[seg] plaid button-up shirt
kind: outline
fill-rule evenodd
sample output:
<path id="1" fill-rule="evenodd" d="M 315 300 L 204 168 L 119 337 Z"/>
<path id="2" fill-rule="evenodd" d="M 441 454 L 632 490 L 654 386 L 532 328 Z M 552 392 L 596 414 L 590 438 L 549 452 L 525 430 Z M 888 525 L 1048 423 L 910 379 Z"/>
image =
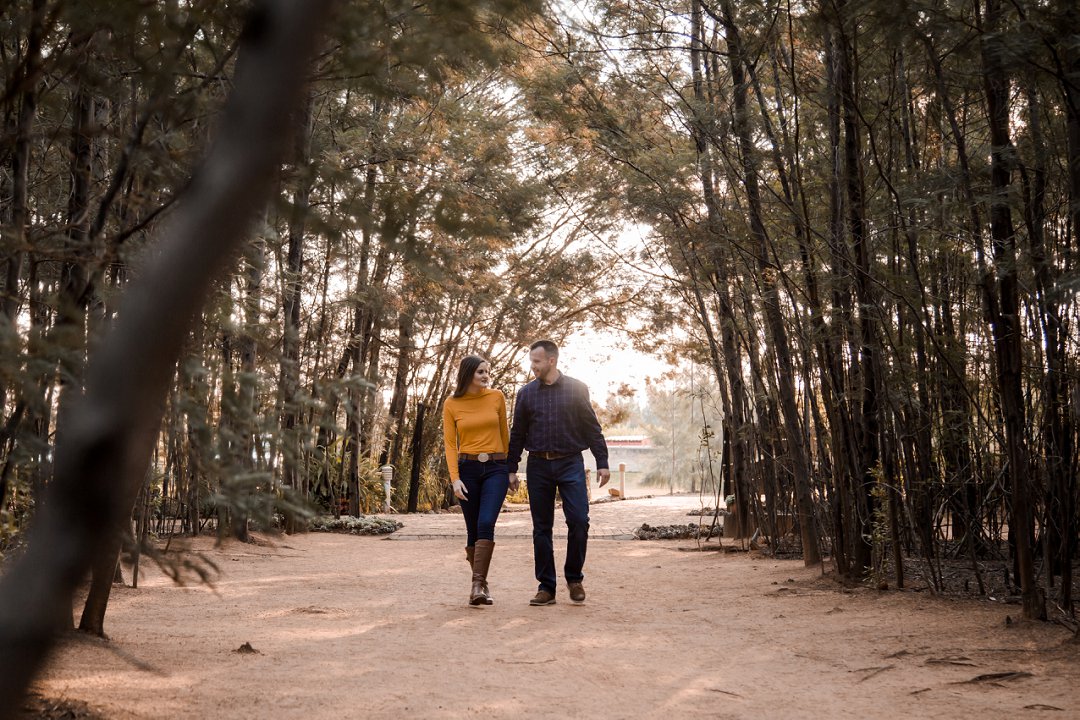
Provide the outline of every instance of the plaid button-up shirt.
<path id="1" fill-rule="evenodd" d="M 598 469 L 608 468 L 608 451 L 602 431 L 590 401 L 588 388 L 584 383 L 560 373 L 555 382 L 547 386 L 537 379 L 527 384 L 517 392 L 510 436 L 507 462 L 509 472 L 517 472 L 523 450 L 568 454 L 579 453 L 586 449 L 591 450 Z"/>

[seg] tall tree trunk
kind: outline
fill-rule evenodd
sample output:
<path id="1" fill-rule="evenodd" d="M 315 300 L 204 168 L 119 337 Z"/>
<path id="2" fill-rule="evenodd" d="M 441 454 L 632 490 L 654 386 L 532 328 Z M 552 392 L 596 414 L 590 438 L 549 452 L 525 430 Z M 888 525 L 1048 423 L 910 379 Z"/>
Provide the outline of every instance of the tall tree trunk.
<path id="1" fill-rule="evenodd" d="M 282 483 L 293 490 L 299 490 L 302 453 L 296 426 L 299 412 L 299 366 L 301 299 L 303 268 L 304 237 L 313 179 L 310 164 L 312 136 L 312 117 L 314 97 L 309 93 L 298 118 L 296 133 L 294 164 L 297 186 L 293 195 L 292 213 L 289 224 L 288 252 L 285 273 L 285 292 L 283 300 L 284 326 L 280 366 L 279 395 L 282 442 Z M 297 529 L 291 519 L 286 530 L 292 533 Z"/>
<path id="2" fill-rule="evenodd" d="M 73 124 L 70 148 L 71 163 L 70 167 L 71 183 L 68 205 L 67 259 L 62 263 L 56 322 L 53 333 L 59 354 L 60 382 L 56 429 L 59 443 L 68 429 L 67 415 L 82 393 L 83 371 L 85 362 L 88 302 L 91 294 L 92 266 L 95 258 L 90 231 L 90 210 L 91 188 L 95 173 L 95 144 L 93 135 L 96 131 L 98 102 L 92 93 L 86 71 L 78 72 L 78 83 L 73 102 Z M 110 542 L 102 546 L 92 565 L 92 581 L 79 624 L 79 630 L 102 636 L 104 616 L 116 570 L 122 539 L 130 530 L 127 518 L 119 518 L 110 531 Z M 92 64 L 94 36 L 86 36 L 83 50 L 87 64 Z"/>
<path id="3" fill-rule="evenodd" d="M 364 215 L 361 220 L 361 241 L 353 313 L 348 341 L 339 368 L 341 377 L 350 365 L 354 376 L 366 378 L 367 371 L 364 366 L 368 345 L 364 342 L 372 323 L 367 318 L 371 314 L 375 283 L 371 274 L 371 251 L 376 242 L 375 208 L 377 187 L 378 131 L 373 129 L 370 140 L 369 163 L 365 176 L 364 197 Z M 346 422 L 341 451 L 349 495 L 349 513 L 359 515 L 359 456 L 366 446 L 362 438 L 361 409 L 361 392 L 354 383 L 349 383 L 345 410 Z M 375 99 L 373 107 L 373 125 L 377 123 L 383 114 L 384 104 L 382 99 Z M 380 247 L 377 258 L 387 249 Z M 376 276 L 380 264 L 376 258 Z"/>
<path id="4" fill-rule="evenodd" d="M 1046 496 L 1044 521 L 1047 575 L 1051 586 L 1055 575 L 1066 575 L 1066 559 L 1071 556 L 1071 486 L 1067 459 L 1072 453 L 1072 431 L 1069 410 L 1065 317 L 1061 311 L 1055 290 L 1058 279 L 1054 264 L 1049 261 L 1046 243 L 1046 204 L 1048 153 L 1043 133 L 1041 101 L 1034 71 L 1030 71 L 1025 79 L 1027 103 L 1027 129 L 1033 149 L 1034 165 L 1030 178 L 1026 168 L 1021 167 L 1025 204 L 1024 216 L 1035 275 L 1035 298 L 1045 360 L 1043 383 L 1043 406 L 1040 421 L 1046 472 Z M 1062 607 L 1071 607 L 1071 588 L 1062 585 Z"/>
<path id="5" fill-rule="evenodd" d="M 906 271 L 918 295 L 918 304 L 897 295 L 895 314 L 901 323 L 910 316 L 911 330 L 915 343 L 914 370 L 910 369 L 910 357 L 899 358 L 916 387 L 915 395 L 905 392 L 900 395 L 901 409 L 897 418 L 907 440 L 903 445 L 909 468 L 903 479 L 910 504 L 916 532 L 925 551 L 932 555 L 934 546 L 931 530 L 936 467 L 933 452 L 931 382 L 927 342 L 931 305 L 923 279 L 924 258 L 919 246 L 918 228 L 926 223 L 900 194 L 892 158 L 899 151 L 893 148 L 887 161 L 889 168 L 883 167 L 872 125 L 867 123 L 867 134 L 877 160 L 875 164 L 895 204 L 895 223 L 905 242 L 903 250 L 898 241 L 893 250 L 894 274 L 898 276 L 903 272 L 900 266 L 906 256 Z M 903 144 L 903 171 L 911 176 L 910 183 L 919 179 L 920 163 L 915 151 L 917 144 L 911 119 L 911 103 L 903 49 L 897 49 L 893 73 L 901 101 L 897 110 L 900 116 L 888 129 L 900 132 L 899 141 L 890 144 Z M 888 438 L 883 435 L 880 442 L 888 446 Z M 891 461 L 885 452 L 886 463 Z"/>
<path id="6" fill-rule="evenodd" d="M 968 483 L 963 489 L 965 499 L 964 516 L 977 524 L 972 527 L 982 535 L 981 519 L 975 511 L 978 484 L 977 459 L 974 453 L 975 430 L 972 426 L 970 410 L 979 411 L 978 405 L 968 399 L 965 386 L 966 349 L 961 338 L 967 337 L 966 324 L 961 317 L 960 327 L 951 328 L 952 310 L 948 297 L 962 298 L 963 290 L 961 286 L 950 292 L 951 277 L 945 267 L 942 276 L 942 301 L 939 312 L 943 320 L 944 349 L 939 356 L 945 368 L 942 418 L 944 425 L 943 447 L 953 451 L 946 457 L 954 459 L 953 466 L 959 472 L 952 475 L 958 483 Z M 974 246 L 979 283 L 987 312 L 995 304 L 986 257 L 981 205 L 976 195 L 967 146 L 966 136 L 961 125 L 939 55 L 929 35 L 920 32 L 917 36 L 923 45 L 932 71 L 939 103 L 955 145 L 959 191 L 968 215 L 969 232 Z M 956 303 L 961 312 L 965 303 Z"/>
<path id="7" fill-rule="evenodd" d="M 991 195 L 989 216 L 996 280 L 986 276 L 985 282 L 994 284 L 988 289 L 990 321 L 994 340 L 999 403 L 1004 421 L 1011 493 L 1010 533 L 1015 536 L 1015 549 L 1025 618 L 1046 618 L 1045 596 L 1036 583 L 1033 554 L 1034 534 L 1028 455 L 1025 437 L 1025 408 L 1023 394 L 1023 358 L 1015 229 L 1013 225 L 1009 196 L 1015 155 L 1009 133 L 1009 82 L 1004 66 L 1005 47 L 999 35 L 1002 19 L 1000 0 L 985 0 L 985 13 L 981 49 L 991 142 Z"/>
<path id="8" fill-rule="evenodd" d="M 828 244 L 830 252 L 831 298 L 834 318 L 825 336 L 825 341 L 833 361 L 829 376 L 841 398 L 839 402 L 848 420 L 841 433 L 834 435 L 833 450 L 838 466 L 833 514 L 836 566 L 841 576 L 850 577 L 861 572 L 859 563 L 865 561 L 865 547 L 860 551 L 857 546 L 865 541 L 860 531 L 857 510 L 862 474 L 861 446 L 858 440 L 861 426 L 860 409 L 856 403 L 847 399 L 856 395 L 853 389 L 858 373 L 856 367 L 846 372 L 840 359 L 844 355 L 845 343 L 849 359 L 858 357 L 858 349 L 852 343 L 854 318 L 850 268 L 855 264 L 848 254 L 844 217 L 841 117 L 843 84 L 841 51 L 835 22 L 826 21 L 825 45 L 827 88 L 827 121 L 829 141 Z"/>
<path id="9" fill-rule="evenodd" d="M 845 0 L 837 2 L 840 15 L 838 19 L 839 59 L 839 81 L 844 137 L 844 169 L 849 230 L 855 261 L 855 287 L 858 304 L 859 360 L 861 387 L 860 461 L 860 482 L 854 498 L 856 505 L 856 534 L 854 538 L 853 571 L 857 576 L 864 576 L 871 566 L 874 507 L 873 489 L 880 470 L 880 381 L 881 375 L 877 332 L 879 300 L 874 290 L 869 245 L 866 235 L 861 145 L 858 129 L 855 66 L 855 49 L 846 29 Z"/>

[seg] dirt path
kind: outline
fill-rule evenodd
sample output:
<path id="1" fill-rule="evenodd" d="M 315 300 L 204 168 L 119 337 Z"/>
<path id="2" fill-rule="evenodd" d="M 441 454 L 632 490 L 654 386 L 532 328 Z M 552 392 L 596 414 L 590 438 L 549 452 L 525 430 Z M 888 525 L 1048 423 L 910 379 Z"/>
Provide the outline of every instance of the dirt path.
<path id="1" fill-rule="evenodd" d="M 61 652 L 37 689 L 47 697 L 84 701 L 108 718 L 401 718 L 516 717 L 639 718 L 692 716 L 714 718 L 954 718 L 1080 717 L 1080 651 L 1061 627 L 1005 622 L 1019 607 L 983 602 L 940 600 L 918 592 L 843 591 L 799 562 L 692 550 L 696 543 L 597 539 L 591 542 L 587 570 L 588 603 L 575 607 L 562 592 L 555 607 L 528 607 L 534 587 L 527 514 L 508 513 L 501 520 L 490 584 L 497 604 L 483 609 L 465 606 L 468 585 L 459 516 L 405 517 L 406 527 L 395 539 L 319 534 L 285 537 L 272 546 L 230 544 L 216 551 L 206 539 L 195 543 L 223 568 L 215 589 L 176 586 L 144 566 L 139 589 L 116 588 L 106 623 L 113 642 L 75 641 Z M 595 506 L 592 519 L 599 538 L 618 537 L 645 516 L 656 523 L 688 521 L 685 505 L 697 506 L 697 499 L 660 498 Z M 1011 679 L 966 683 L 977 676 L 1005 672 L 1031 673 Z M 234 652 L 248 642 L 257 654 Z"/>

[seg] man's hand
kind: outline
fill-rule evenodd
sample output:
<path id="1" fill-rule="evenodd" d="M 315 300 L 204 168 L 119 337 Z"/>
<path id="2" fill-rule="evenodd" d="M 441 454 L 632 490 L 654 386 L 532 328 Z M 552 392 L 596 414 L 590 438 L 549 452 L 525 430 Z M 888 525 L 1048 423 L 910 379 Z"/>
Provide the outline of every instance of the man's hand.
<path id="1" fill-rule="evenodd" d="M 467 500 L 467 491 L 463 482 L 459 479 L 453 481 L 453 487 L 454 495 L 460 500 Z"/>
<path id="2" fill-rule="evenodd" d="M 511 492 L 517 492 L 520 485 L 517 473 L 509 473 L 509 488 Z"/>
<path id="3" fill-rule="evenodd" d="M 602 488 L 609 482 L 610 478 L 610 471 L 607 467 L 602 469 L 598 469 L 597 473 L 599 481 L 598 487 Z"/>

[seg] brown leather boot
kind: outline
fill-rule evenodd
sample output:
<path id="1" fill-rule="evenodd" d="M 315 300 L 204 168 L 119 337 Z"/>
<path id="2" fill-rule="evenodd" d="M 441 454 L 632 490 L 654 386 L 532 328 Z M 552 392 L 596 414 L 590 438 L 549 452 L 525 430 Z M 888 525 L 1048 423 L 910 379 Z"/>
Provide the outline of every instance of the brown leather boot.
<path id="1" fill-rule="evenodd" d="M 494 542 L 489 540 L 478 540 L 475 547 L 472 566 L 473 570 L 472 581 L 472 587 L 469 601 L 470 605 L 490 605 L 492 601 L 486 591 L 487 587 L 487 576 L 494 546 Z"/>
<path id="2" fill-rule="evenodd" d="M 471 546 L 465 548 L 466 554 L 466 558 L 471 572 L 474 556 L 474 552 L 475 548 Z"/>

